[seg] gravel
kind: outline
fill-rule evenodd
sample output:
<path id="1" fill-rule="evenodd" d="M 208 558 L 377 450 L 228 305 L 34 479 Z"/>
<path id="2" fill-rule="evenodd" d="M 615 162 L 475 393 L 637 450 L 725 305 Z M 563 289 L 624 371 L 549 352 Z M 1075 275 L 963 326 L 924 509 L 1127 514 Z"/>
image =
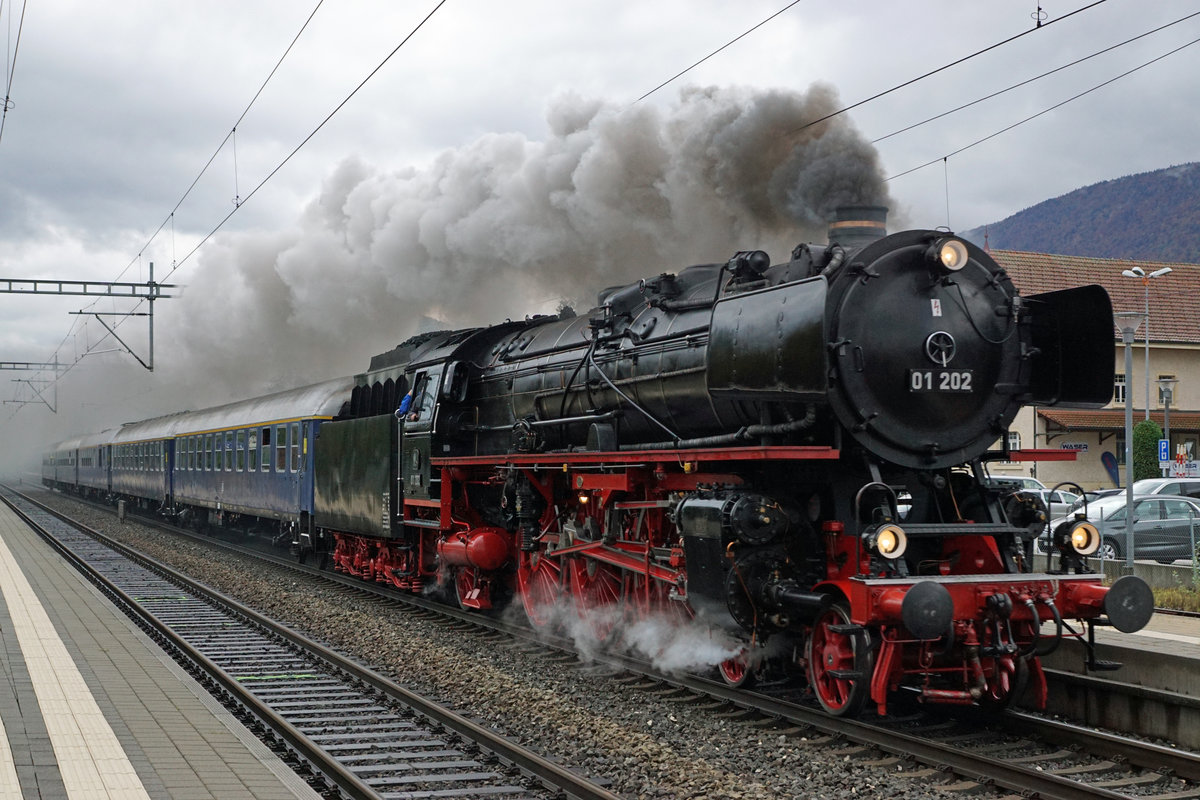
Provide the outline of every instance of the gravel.
<path id="1" fill-rule="evenodd" d="M 937 787 L 938 779 L 906 777 L 904 764 L 870 765 L 884 754 L 850 755 L 838 751 L 845 743 L 818 743 L 741 724 L 684 704 L 673 704 L 571 665 L 552 663 L 514 647 L 499 646 L 469 634 L 449 638 L 443 626 L 317 585 L 266 565 L 247 573 L 244 560 L 200 544 L 182 540 L 133 521 L 118 525 L 114 517 L 55 494 L 44 498 L 86 524 L 104 531 L 286 624 L 324 641 L 418 693 L 435 697 L 461 714 L 493 728 L 592 777 L 605 779 L 610 790 L 627 798 L 713 798 L 747 800 L 786 798 L 948 798 L 960 795 Z"/>

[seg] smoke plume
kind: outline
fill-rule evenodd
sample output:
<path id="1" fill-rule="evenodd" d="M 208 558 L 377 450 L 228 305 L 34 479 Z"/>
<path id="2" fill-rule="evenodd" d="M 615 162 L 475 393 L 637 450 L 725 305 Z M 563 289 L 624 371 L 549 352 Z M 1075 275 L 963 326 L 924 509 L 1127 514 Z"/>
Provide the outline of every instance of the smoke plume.
<path id="1" fill-rule="evenodd" d="M 781 261 L 798 241 L 823 241 L 825 224 L 838 204 L 888 203 L 876 153 L 843 116 L 804 129 L 804 124 L 836 110 L 837 98 L 829 87 L 817 86 L 806 92 L 705 88 L 685 89 L 670 110 L 639 104 L 627 108 L 570 95 L 555 100 L 547 111 L 549 134 L 540 142 L 515 133 L 491 134 L 440 155 L 426 167 L 384 172 L 351 157 L 338 165 L 290 232 L 228 236 L 206 249 L 173 325 L 175 356 L 191 373 L 240 391 L 287 387 L 364 370 L 369 355 L 389 349 L 421 328 L 477 326 L 554 310 L 562 302 L 586 310 L 600 288 L 701 263 L 723 261 L 741 249 L 763 249 Z"/>

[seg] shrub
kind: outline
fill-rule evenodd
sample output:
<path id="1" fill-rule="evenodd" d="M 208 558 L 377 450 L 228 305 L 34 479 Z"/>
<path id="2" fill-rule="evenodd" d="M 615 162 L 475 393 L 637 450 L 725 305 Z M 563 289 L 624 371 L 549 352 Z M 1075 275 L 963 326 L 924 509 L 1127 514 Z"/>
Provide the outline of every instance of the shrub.
<path id="1" fill-rule="evenodd" d="M 1158 442 L 1162 437 L 1162 429 L 1152 420 L 1144 420 L 1133 427 L 1133 433 L 1132 453 L 1133 459 L 1133 480 L 1160 477 L 1162 473 L 1158 462 Z"/>

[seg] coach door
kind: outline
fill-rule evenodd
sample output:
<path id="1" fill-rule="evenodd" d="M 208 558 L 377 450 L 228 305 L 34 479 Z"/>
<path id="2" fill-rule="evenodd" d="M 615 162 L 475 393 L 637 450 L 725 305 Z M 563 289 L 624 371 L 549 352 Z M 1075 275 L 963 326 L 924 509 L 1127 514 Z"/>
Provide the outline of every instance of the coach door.
<path id="1" fill-rule="evenodd" d="M 401 450 L 400 467 L 403 495 L 405 499 L 425 500 L 436 499 L 438 495 L 432 483 L 436 483 L 430 464 L 433 434 L 436 428 L 441 371 L 440 367 L 418 372 L 412 381 L 413 399 L 408 412 L 401 422 Z"/>

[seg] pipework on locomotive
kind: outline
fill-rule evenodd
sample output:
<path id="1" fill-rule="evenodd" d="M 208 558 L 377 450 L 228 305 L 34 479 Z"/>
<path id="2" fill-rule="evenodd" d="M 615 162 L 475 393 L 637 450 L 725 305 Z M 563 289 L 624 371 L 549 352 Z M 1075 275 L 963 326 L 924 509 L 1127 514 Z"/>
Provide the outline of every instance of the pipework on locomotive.
<path id="1" fill-rule="evenodd" d="M 779 264 L 757 249 L 602 291 L 592 312 L 425 335 L 373 360 L 369 371 L 319 392 L 297 393 L 296 402 L 230 404 L 221 420 L 178 415 L 121 429 L 119 437 L 162 442 L 163 469 L 151 488 L 131 495 L 110 455 L 107 472 L 48 468 L 48 484 L 134 498 L 212 524 L 269 529 L 287 538 L 299 556 L 328 558 L 336 569 L 413 592 L 439 590 L 453 603 L 483 612 L 516 602 L 534 627 L 551 627 L 576 614 L 596 639 L 617 642 L 628 625 L 652 618 L 703 628 L 731 648 L 718 669 L 731 684 L 778 672 L 805 682 L 830 714 L 854 714 L 870 703 L 882 714 L 900 693 L 926 702 L 1004 707 L 1029 688 L 1032 702 L 1044 704 L 1047 688 L 1038 658 L 1068 638 L 1084 643 L 1094 668 L 1113 666 L 1095 659 L 1090 634 L 1097 623 L 1132 632 L 1147 624 L 1154 602 L 1146 583 L 1127 575 L 1108 587 L 1089 562 L 1099 538 L 1082 520 L 1052 533 L 1057 553 L 1035 559 L 1033 542 L 1046 526 L 1045 509 L 984 482 L 989 460 L 1016 457 L 1003 448 L 1007 427 L 1026 404 L 1102 407 L 1112 392 L 1111 302 L 1101 286 L 1088 286 L 1024 297 L 988 253 L 946 231 L 914 230 L 886 235 L 884 208 L 842 208 L 824 244 L 800 244 Z M 195 437 L 216 436 L 232 450 L 251 445 L 225 432 L 275 430 L 284 414 L 298 422 L 296 492 L 283 498 L 273 482 L 293 473 L 225 467 L 223 488 L 258 481 L 258 499 L 216 502 L 202 492 L 180 492 L 204 473 L 187 454 Z M 73 443 L 79 452 L 112 446 L 101 438 Z M 400 419 L 391 412 L 410 391 L 413 405 Z"/>

